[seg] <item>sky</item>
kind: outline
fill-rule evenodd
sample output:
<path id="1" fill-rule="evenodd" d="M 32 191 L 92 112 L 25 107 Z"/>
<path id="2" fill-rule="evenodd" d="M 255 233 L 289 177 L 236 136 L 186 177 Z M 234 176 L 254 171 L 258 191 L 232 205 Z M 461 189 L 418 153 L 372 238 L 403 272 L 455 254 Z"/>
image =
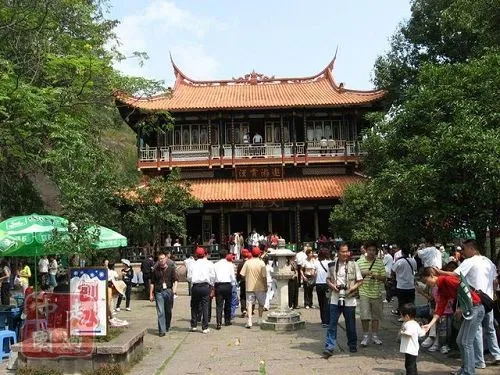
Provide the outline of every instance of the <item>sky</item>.
<path id="1" fill-rule="evenodd" d="M 126 74 L 164 80 L 166 86 L 173 86 L 174 76 L 169 54 L 183 73 L 193 80 L 212 80 L 238 78 L 254 70 L 267 76 L 284 77 L 302 77 L 317 74 L 325 68 L 338 50 L 334 71 L 336 83 L 344 82 L 346 88 L 357 89 L 369 89 L 374 86 L 371 81 L 375 59 L 389 48 L 389 40 L 396 30 L 399 23 L 409 18 L 410 12 L 409 0 L 251 0 L 110 0 L 109 18 L 121 21 L 115 31 L 120 42 L 120 50 L 129 57 L 135 51 L 146 52 L 149 57 L 141 68 L 137 58 L 131 58 L 116 65 L 119 70 Z"/>

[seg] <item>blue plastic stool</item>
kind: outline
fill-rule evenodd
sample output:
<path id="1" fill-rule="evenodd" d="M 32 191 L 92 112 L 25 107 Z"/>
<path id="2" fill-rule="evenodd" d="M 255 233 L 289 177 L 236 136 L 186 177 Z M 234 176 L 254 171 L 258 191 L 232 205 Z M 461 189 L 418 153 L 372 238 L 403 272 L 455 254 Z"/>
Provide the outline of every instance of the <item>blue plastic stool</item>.
<path id="1" fill-rule="evenodd" d="M 0 331 L 0 343 L 1 341 L 0 350 L 0 355 L 1 359 L 3 359 L 9 357 L 10 350 L 10 346 L 17 343 L 16 333 L 14 331 L 6 330 L 2 330 L 4 331 Z M 7 345 L 5 345 L 5 340 L 6 340 L 8 339 Z"/>

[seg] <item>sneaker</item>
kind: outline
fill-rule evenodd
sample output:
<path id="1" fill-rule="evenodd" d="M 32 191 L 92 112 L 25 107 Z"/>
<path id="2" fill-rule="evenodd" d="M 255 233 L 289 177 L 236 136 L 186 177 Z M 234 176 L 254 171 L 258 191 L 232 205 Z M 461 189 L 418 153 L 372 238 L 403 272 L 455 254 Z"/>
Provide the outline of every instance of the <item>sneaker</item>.
<path id="1" fill-rule="evenodd" d="M 120 307 L 119 307 L 115 308 L 116 313 L 117 312 L 120 312 L 121 311 Z"/>
<path id="2" fill-rule="evenodd" d="M 203 334 L 208 334 L 210 331 L 210 329 L 208 328 L 203 330 L 202 331 Z"/>
<path id="3" fill-rule="evenodd" d="M 435 352 L 439 350 L 440 348 L 438 341 L 439 340 L 435 340 L 435 341 L 432 346 L 429 347 L 428 351 L 431 352 Z"/>
<path id="4" fill-rule="evenodd" d="M 361 346 L 366 347 L 368 345 L 369 339 L 369 335 L 363 335 L 363 338 L 360 344 Z"/>
<path id="5" fill-rule="evenodd" d="M 433 345 L 434 341 L 434 338 L 433 338 L 429 336 L 421 343 L 421 345 L 422 347 L 427 348 Z"/>
<path id="6" fill-rule="evenodd" d="M 447 345 L 443 345 L 440 350 L 440 351 L 442 354 L 446 354 L 449 353 L 450 350 L 448 346 Z"/>
<path id="7" fill-rule="evenodd" d="M 383 343 L 378 336 L 374 335 L 372 338 L 372 342 L 377 345 L 382 345 Z"/>
<path id="8" fill-rule="evenodd" d="M 250 329 L 252 328 L 252 324 L 246 323 L 245 326 L 245 328 Z"/>
<path id="9" fill-rule="evenodd" d="M 124 310 L 128 311 L 131 311 L 131 308 L 128 307 Z"/>
<path id="10" fill-rule="evenodd" d="M 384 298 L 383 303 L 389 303 L 389 302 L 386 298 L 385 300 Z"/>
<path id="11" fill-rule="evenodd" d="M 328 328 L 329 325 L 327 324 L 322 324 L 322 326 L 321 324 L 322 328 Z"/>
<path id="12" fill-rule="evenodd" d="M 486 368 L 486 364 L 484 363 L 480 364 L 476 364 L 475 367 L 477 369 L 484 369 Z"/>
<path id="13" fill-rule="evenodd" d="M 192 332 L 196 332 L 197 331 L 197 327 L 191 327 L 190 330 Z"/>
<path id="14" fill-rule="evenodd" d="M 391 314 L 399 316 L 400 314 L 398 310 L 391 310 Z"/>
<path id="15" fill-rule="evenodd" d="M 309 309 L 310 307 L 309 306 L 305 306 L 305 309 Z"/>
<path id="16" fill-rule="evenodd" d="M 332 356 L 333 354 L 333 350 L 325 349 L 322 354 L 323 354 L 323 357 L 327 359 L 328 358 Z"/>

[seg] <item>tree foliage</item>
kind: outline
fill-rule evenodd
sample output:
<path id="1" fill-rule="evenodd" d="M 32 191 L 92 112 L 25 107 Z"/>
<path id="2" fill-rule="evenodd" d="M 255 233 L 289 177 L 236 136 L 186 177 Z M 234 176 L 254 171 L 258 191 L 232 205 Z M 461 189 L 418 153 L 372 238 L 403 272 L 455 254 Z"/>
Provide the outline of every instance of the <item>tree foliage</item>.
<path id="1" fill-rule="evenodd" d="M 154 247 L 161 245 L 160 238 L 162 230 L 167 227 L 170 232 L 184 236 L 186 231 L 186 226 L 184 213 L 186 209 L 196 207 L 202 204 L 190 194 L 189 185 L 181 181 L 179 171 L 175 170 L 168 177 L 159 176 L 148 180 L 147 185 L 132 191 L 126 191 L 122 196 L 125 204 L 129 205 L 129 210 L 124 213 L 123 223 L 126 231 L 140 233 L 147 238 L 152 239 Z"/>
<path id="2" fill-rule="evenodd" d="M 497 1 L 480 0 L 475 2 L 445 0 L 435 1 L 415 0 L 413 4 L 411 18 L 395 35 L 390 52 L 378 60 L 375 66 L 376 82 L 385 85 L 389 90 L 393 104 L 385 114 L 372 115 L 373 126 L 365 135 L 364 149 L 368 152 L 364 162 L 367 174 L 372 177 L 364 188 L 351 189 L 344 199 L 344 208 L 333 210 L 332 223 L 338 225 L 339 211 L 356 213 L 359 207 L 367 208 L 362 214 L 354 214 L 349 221 L 352 229 L 368 225 L 375 215 L 385 223 L 387 239 L 395 239 L 403 243 L 417 241 L 423 234 L 431 234 L 444 241 L 449 240 L 453 230 L 464 227 L 473 228 L 479 241 L 484 243 L 486 228 L 494 229 L 499 227 L 500 187 L 500 130 L 498 104 L 500 90 L 498 17 L 500 8 Z M 359 205 L 366 198 L 371 205 Z"/>
<path id="3" fill-rule="evenodd" d="M 3 2 L 0 14 L 0 217 L 45 210 L 39 192 L 33 182 L 33 176 L 38 173 L 46 175 L 58 188 L 63 215 L 80 226 L 96 222 L 113 226 L 118 220 L 114 192 L 125 184 L 132 185 L 138 181 L 138 175 L 121 166 L 123 159 L 103 141 L 109 132 L 118 128 L 122 122 L 118 115 L 113 94 L 117 90 L 128 93 L 141 92 L 144 96 L 163 90 L 161 82 L 122 75 L 112 67 L 114 62 L 125 58 L 115 47 L 113 30 L 118 22 L 105 17 L 107 1 L 97 0 L 19 0 Z"/>

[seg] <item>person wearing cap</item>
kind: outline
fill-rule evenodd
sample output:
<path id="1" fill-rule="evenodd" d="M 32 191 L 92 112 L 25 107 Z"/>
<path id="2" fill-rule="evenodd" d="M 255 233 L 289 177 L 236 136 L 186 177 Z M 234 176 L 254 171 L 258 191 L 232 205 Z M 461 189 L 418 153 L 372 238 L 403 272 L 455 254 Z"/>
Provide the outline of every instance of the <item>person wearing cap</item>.
<path id="1" fill-rule="evenodd" d="M 164 336 L 169 330 L 171 325 L 172 311 L 178 280 L 175 265 L 170 263 L 165 252 L 159 252 L 156 264 L 152 267 L 151 278 L 149 288 L 149 298 L 151 302 L 155 299 L 158 322 L 158 329 L 160 337 Z"/>
<path id="2" fill-rule="evenodd" d="M 121 274 L 123 282 L 125 282 L 126 286 L 125 294 L 126 302 L 126 311 L 131 311 L 130 304 L 132 285 L 132 281 L 134 274 L 130 261 L 127 259 L 121 259 L 121 261 L 125 267 L 121 270 Z M 119 294 L 116 306 L 115 311 L 120 311 L 120 306 L 123 298 L 123 294 Z"/>
<path id="3" fill-rule="evenodd" d="M 240 272 L 241 276 L 245 277 L 247 311 L 251 311 L 254 303 L 258 302 L 259 324 L 263 314 L 267 291 L 267 275 L 265 263 L 260 259 L 261 251 L 257 246 L 252 249 L 252 258 L 246 261 Z M 247 319 L 246 328 L 252 328 L 252 314 L 248 312 Z"/>
<path id="4" fill-rule="evenodd" d="M 202 333 L 209 333 L 208 325 L 209 311 L 209 303 L 211 291 L 213 287 L 215 279 L 215 269 L 213 263 L 208 260 L 205 256 L 206 254 L 203 248 L 198 247 L 195 251 L 195 255 L 196 261 L 193 263 L 188 271 L 188 279 L 190 279 L 192 284 L 191 299 L 191 319 L 190 323 L 192 332 L 197 331 L 197 318 L 200 310 L 202 317 Z"/>
<path id="5" fill-rule="evenodd" d="M 231 310 L 232 286 L 236 284 L 236 280 L 233 263 L 232 265 L 233 254 L 227 254 L 227 252 L 224 248 L 220 253 L 222 259 L 215 263 L 214 267 L 215 269 L 215 287 L 216 309 L 216 314 L 217 330 L 220 330 L 222 325 L 222 313 L 224 310 L 224 321 L 226 326 L 231 325 Z"/>

